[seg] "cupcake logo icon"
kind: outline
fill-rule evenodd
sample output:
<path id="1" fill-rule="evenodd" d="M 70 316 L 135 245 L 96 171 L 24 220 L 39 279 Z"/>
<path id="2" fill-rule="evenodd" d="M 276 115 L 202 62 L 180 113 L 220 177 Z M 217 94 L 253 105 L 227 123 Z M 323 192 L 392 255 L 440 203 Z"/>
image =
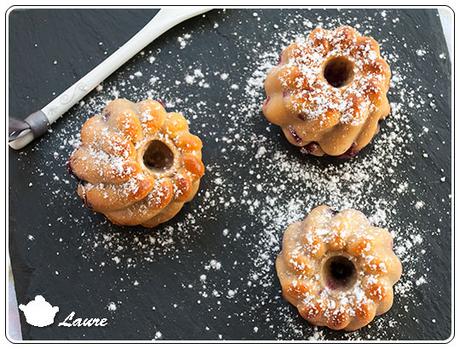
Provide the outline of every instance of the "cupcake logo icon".
<path id="1" fill-rule="evenodd" d="M 37 295 L 34 300 L 30 301 L 27 305 L 21 304 L 19 305 L 19 309 L 23 312 L 27 323 L 33 326 L 38 327 L 45 327 L 50 325 L 54 323 L 55 316 L 59 310 L 59 307 L 53 306 L 45 300 L 44 296 Z"/>

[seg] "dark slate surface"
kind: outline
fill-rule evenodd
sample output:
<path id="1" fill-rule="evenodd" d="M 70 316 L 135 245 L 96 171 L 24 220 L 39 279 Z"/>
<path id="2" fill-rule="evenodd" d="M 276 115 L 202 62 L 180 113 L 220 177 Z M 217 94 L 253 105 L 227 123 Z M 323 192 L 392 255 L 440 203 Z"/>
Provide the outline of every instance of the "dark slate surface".
<path id="1" fill-rule="evenodd" d="M 275 314 L 271 320 L 275 327 L 266 326 L 264 316 L 248 318 L 241 316 L 247 309 L 244 292 L 237 293 L 236 300 L 216 306 L 205 299 L 198 305 L 196 293 L 183 285 L 196 284 L 204 262 L 214 257 L 225 265 L 238 258 L 240 266 L 217 275 L 216 284 L 238 283 L 248 275 L 250 249 L 235 241 L 226 245 L 221 233 L 223 227 L 236 230 L 238 225 L 249 223 L 250 217 L 234 210 L 221 211 L 198 218 L 203 229 L 168 257 L 158 245 L 153 255 L 154 263 L 136 259 L 137 249 L 127 242 L 135 238 L 145 242 L 147 231 L 135 228 L 118 228 L 106 223 L 102 217 L 90 213 L 74 195 L 75 181 L 66 171 L 65 159 L 52 156 L 63 140 L 54 140 L 51 132 L 44 141 L 34 143 L 23 152 L 9 151 L 10 201 L 9 248 L 19 303 L 26 303 L 38 293 L 60 308 L 59 321 L 72 310 L 81 316 L 108 316 L 110 325 L 104 328 L 58 328 L 56 324 L 46 328 L 30 327 L 20 315 L 24 339 L 152 339 L 159 330 L 165 339 L 219 339 L 219 333 L 225 339 L 277 339 L 278 330 L 286 325 Z M 403 314 L 398 324 L 383 331 L 372 327 L 361 331 L 360 338 L 397 339 L 448 339 L 451 330 L 450 227 L 450 185 L 451 153 L 450 63 L 436 54 L 422 60 L 413 55 L 414 49 L 423 46 L 430 52 L 448 52 L 436 10 L 387 10 L 387 17 L 401 18 L 392 28 L 394 37 L 405 36 L 410 46 L 399 51 L 402 60 L 414 60 L 413 81 L 429 87 L 438 108 L 419 115 L 413 110 L 414 135 L 425 125 L 436 132 L 427 142 L 411 141 L 408 146 L 414 154 L 408 156 L 406 174 L 410 181 L 419 182 L 417 196 L 437 211 L 421 215 L 401 199 L 399 210 L 427 232 L 439 230 L 443 233 L 424 235 L 429 260 L 430 286 L 415 290 L 413 297 L 418 303 L 405 311 L 397 299 L 390 314 Z M 157 11 L 148 9 L 94 10 L 14 10 L 10 15 L 10 72 L 10 116 L 22 118 L 43 106 L 53 97 L 101 61 L 140 29 Z M 189 60 L 199 59 L 218 70 L 249 76 L 249 72 L 232 68 L 229 63 L 240 60 L 242 67 L 252 52 L 239 52 L 231 33 L 237 30 L 243 37 L 257 35 L 263 46 L 268 40 L 270 32 L 258 32 L 251 10 L 228 10 L 224 13 L 215 10 L 203 18 L 195 18 L 170 31 L 147 49 L 171 52 L 169 61 L 164 55 L 162 63 L 174 65 L 175 54 L 179 53 Z M 280 24 L 279 17 L 298 12 L 315 23 L 319 15 L 333 15 L 343 19 L 375 14 L 376 10 L 354 10 L 338 13 L 333 10 L 257 10 L 262 22 Z M 125 249 L 123 256 L 136 260 L 136 267 L 131 269 L 112 262 L 114 246 L 88 253 L 93 234 L 100 236 L 105 231 L 118 233 Z M 262 134 L 279 138 L 282 149 L 291 152 L 293 161 L 306 161 L 284 141 L 275 127 L 268 128 L 261 116 L 257 127 Z M 304 329 L 304 335 L 284 333 L 283 339 L 307 338 L 312 329 L 289 306 L 285 306 L 293 321 Z M 78 126 L 87 117 L 74 108 L 55 125 L 55 133 L 65 128 L 66 120 L 77 120 Z M 125 77 L 146 65 L 146 61 L 136 58 L 120 70 Z M 265 307 L 265 311 L 273 313 L 282 300 L 278 298 L 279 286 L 276 282 L 269 291 L 275 300 Z M 178 50 L 177 37 L 192 32 L 195 40 L 183 51 Z M 177 224 L 204 200 L 199 197 L 170 223 Z M 220 100 L 219 89 L 210 89 L 204 94 L 194 96 L 199 99 Z M 224 60 L 218 54 L 208 55 L 209 47 L 225 42 Z M 219 157 L 218 146 L 204 149 L 205 162 Z M 326 331 L 325 339 L 344 339 L 343 334 Z M 209 113 L 203 116 L 212 118 L 223 109 L 211 106 Z M 240 168 L 227 180 L 250 175 Z M 385 32 L 385 23 L 379 24 L 380 16 L 375 16 L 375 27 Z M 213 185 L 212 179 L 204 177 L 202 191 Z M 114 313 L 107 310 L 109 300 L 118 303 Z M 210 76 L 215 87 L 224 82 L 220 78 Z M 218 123 L 208 131 L 221 136 Z M 446 181 L 440 184 L 439 169 L 444 169 Z M 54 175 L 69 181 L 64 183 L 51 180 Z M 218 30 L 212 30 L 214 22 L 220 23 Z M 133 280 L 140 280 L 140 285 L 133 287 Z M 418 164 L 416 171 L 410 169 L 413 164 Z M 430 154 L 428 158 L 421 157 L 423 152 Z M 44 173 L 41 177 L 36 169 Z"/>

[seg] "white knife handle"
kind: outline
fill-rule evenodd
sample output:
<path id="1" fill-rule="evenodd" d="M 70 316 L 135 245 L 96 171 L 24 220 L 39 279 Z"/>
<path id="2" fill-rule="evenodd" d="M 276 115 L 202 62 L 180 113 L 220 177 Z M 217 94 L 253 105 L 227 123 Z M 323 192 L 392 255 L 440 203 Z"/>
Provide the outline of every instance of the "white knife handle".
<path id="1" fill-rule="evenodd" d="M 48 119 L 50 125 L 54 122 L 104 80 L 136 54 L 158 37 L 171 28 L 183 21 L 187 19 L 210 10 L 210 8 L 198 7 L 169 7 L 160 10 L 152 20 L 127 42 L 105 60 L 48 104 L 42 110 Z M 16 139 L 8 144 L 14 149 L 20 149 L 30 143 L 34 138 L 31 130 L 26 130 Z"/>

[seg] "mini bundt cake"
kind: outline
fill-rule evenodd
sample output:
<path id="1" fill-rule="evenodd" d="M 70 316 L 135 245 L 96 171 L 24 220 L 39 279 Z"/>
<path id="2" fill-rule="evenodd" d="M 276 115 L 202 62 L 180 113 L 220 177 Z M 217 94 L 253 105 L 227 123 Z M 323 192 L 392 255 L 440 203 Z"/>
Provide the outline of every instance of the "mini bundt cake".
<path id="1" fill-rule="evenodd" d="M 297 41 L 288 46 L 281 54 L 279 64 L 269 71 L 264 84 L 267 97 L 262 108 L 265 117 L 274 124 L 279 125 L 290 143 L 302 147 L 302 151 L 318 156 L 326 154 L 333 156 L 352 156 L 356 154 L 369 143 L 379 129 L 379 120 L 383 119 L 390 113 L 390 106 L 386 95 L 389 89 L 391 73 L 389 66 L 381 56 L 378 43 L 370 37 L 362 36 L 353 28 L 345 26 L 332 30 L 327 30 L 320 28 L 313 30 L 306 39 Z"/>
<path id="2" fill-rule="evenodd" d="M 276 261 L 276 268 L 284 298 L 297 308 L 301 316 L 315 326 L 326 326 L 332 329 L 352 331 L 360 328 L 371 322 L 376 315 L 383 314 L 391 308 L 393 301 L 393 285 L 399 280 L 402 270 L 401 263 L 392 250 L 393 242 L 392 237 L 387 230 L 372 226 L 364 215 L 358 211 L 349 209 L 336 214 L 327 206 L 318 206 L 302 221 L 291 224 L 284 234 L 282 249 Z"/>
<path id="3" fill-rule="evenodd" d="M 190 201 L 196 194 L 205 169 L 201 159 L 202 142 L 198 137 L 190 134 L 187 121 L 182 114 L 174 112 L 166 112 L 161 103 L 150 99 L 135 103 L 125 99 L 116 99 L 108 104 L 101 114 L 89 118 L 84 124 L 81 130 L 81 144 L 72 154 L 70 160 L 71 171 L 83 182 L 78 185 L 78 194 L 88 206 L 105 215 L 113 223 L 121 225 L 142 225 L 146 227 L 153 227 L 174 217 L 186 202 Z"/>

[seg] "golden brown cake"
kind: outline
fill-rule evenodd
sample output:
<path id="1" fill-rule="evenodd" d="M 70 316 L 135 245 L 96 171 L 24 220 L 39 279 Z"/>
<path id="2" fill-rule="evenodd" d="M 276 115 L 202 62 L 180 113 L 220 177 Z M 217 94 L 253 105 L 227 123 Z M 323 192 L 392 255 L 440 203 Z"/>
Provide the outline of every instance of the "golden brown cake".
<path id="1" fill-rule="evenodd" d="M 265 81 L 265 89 L 267 97 L 262 108 L 265 116 L 270 122 L 280 126 L 290 143 L 300 147 L 305 152 L 318 156 L 326 154 L 333 156 L 347 155 L 353 156 L 369 143 L 379 129 L 378 122 L 389 114 L 390 106 L 386 95 L 389 88 L 391 74 L 389 66 L 381 56 L 378 43 L 370 37 L 362 36 L 353 28 L 345 26 L 332 30 L 317 28 L 310 33 L 306 39 L 297 41 L 288 46 L 281 54 L 279 64 L 270 70 Z"/>
<path id="2" fill-rule="evenodd" d="M 105 215 L 113 223 L 121 225 L 142 225 L 146 227 L 153 227 L 174 217 L 181 209 L 185 202 L 190 201 L 196 194 L 205 169 L 201 159 L 202 142 L 198 137 L 190 134 L 187 121 L 182 114 L 173 112 L 167 113 L 161 103 L 149 99 L 136 103 L 123 99 L 116 99 L 108 104 L 101 114 L 89 118 L 84 124 L 81 130 L 81 144 L 72 154 L 70 160 L 71 171 L 83 182 L 78 185 L 78 194 L 88 206 Z"/>
<path id="3" fill-rule="evenodd" d="M 391 308 L 393 301 L 393 285 L 399 280 L 402 270 L 401 263 L 392 250 L 393 238 L 387 230 L 372 226 L 361 212 L 350 209 L 335 213 L 327 206 L 318 206 L 302 221 L 291 224 L 284 234 L 282 249 L 276 261 L 276 269 L 281 285 L 284 298 L 297 308 L 301 316 L 315 326 L 326 326 L 332 329 L 352 331 L 360 328 L 371 322 L 376 315 L 383 314 Z"/>

